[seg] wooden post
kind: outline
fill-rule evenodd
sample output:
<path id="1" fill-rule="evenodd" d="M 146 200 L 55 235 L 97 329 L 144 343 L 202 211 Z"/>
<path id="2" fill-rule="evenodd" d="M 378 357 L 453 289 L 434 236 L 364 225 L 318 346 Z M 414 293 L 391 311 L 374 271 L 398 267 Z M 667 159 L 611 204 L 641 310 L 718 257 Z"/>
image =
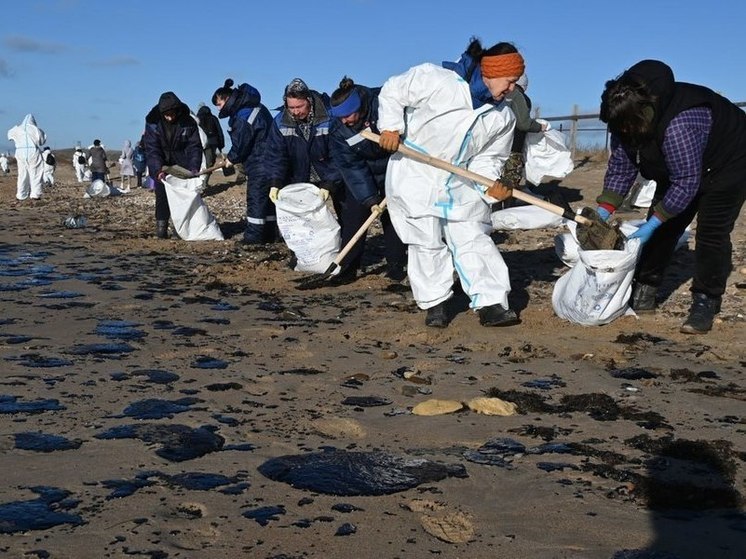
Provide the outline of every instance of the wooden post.
<path id="1" fill-rule="evenodd" d="M 574 161 L 576 155 L 577 143 L 578 121 L 579 108 L 577 104 L 573 106 L 573 117 L 571 127 L 571 156 Z"/>

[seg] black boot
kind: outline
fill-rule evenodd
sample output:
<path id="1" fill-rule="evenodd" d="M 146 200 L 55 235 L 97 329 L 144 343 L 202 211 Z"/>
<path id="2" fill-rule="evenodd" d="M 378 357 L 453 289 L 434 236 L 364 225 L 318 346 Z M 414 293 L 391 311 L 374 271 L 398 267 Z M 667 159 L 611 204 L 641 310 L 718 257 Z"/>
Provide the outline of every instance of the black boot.
<path id="1" fill-rule="evenodd" d="M 156 234 L 157 238 L 161 239 L 165 239 L 169 238 L 168 227 L 168 220 L 157 220 L 156 225 Z"/>
<path id="2" fill-rule="evenodd" d="M 507 309 L 499 304 L 496 304 L 481 308 L 478 311 L 481 326 L 509 326 L 521 323 L 516 313 L 511 309 Z"/>
<path id="3" fill-rule="evenodd" d="M 632 295 L 630 301 L 630 305 L 637 314 L 655 313 L 656 305 L 656 301 L 657 287 L 652 285 L 641 283 L 636 283 L 632 291 Z"/>
<path id="4" fill-rule="evenodd" d="M 721 298 L 711 298 L 702 293 L 692 293 L 692 303 L 689 314 L 687 319 L 680 329 L 680 332 L 691 334 L 704 334 L 710 331 L 713 325 L 715 315 L 720 312 Z"/>
<path id="5" fill-rule="evenodd" d="M 399 282 L 403 281 L 407 276 L 406 268 L 404 264 L 399 262 L 393 262 L 387 263 L 387 267 L 385 275 L 388 279 L 392 281 Z"/>
<path id="6" fill-rule="evenodd" d="M 433 307 L 427 309 L 427 312 L 425 320 L 425 325 L 429 327 L 438 328 L 443 328 L 447 327 L 450 321 L 448 310 L 448 301 L 444 301 Z"/>

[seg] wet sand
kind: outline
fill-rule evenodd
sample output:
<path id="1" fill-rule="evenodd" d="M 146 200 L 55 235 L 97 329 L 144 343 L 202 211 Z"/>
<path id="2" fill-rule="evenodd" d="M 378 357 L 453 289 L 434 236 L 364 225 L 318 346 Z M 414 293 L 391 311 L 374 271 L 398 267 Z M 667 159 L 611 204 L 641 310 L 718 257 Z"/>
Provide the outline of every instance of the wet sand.
<path id="1" fill-rule="evenodd" d="M 484 329 L 460 297 L 460 311 L 447 330 L 427 329 L 407 287 L 383 277 L 379 235 L 373 237 L 365 275 L 353 284 L 300 292 L 282 243 L 251 249 L 238 245 L 245 190 L 215 174 L 204 198 L 229 236 L 227 241 L 194 243 L 154 240 L 153 194 L 140 189 L 116 198 L 84 200 L 67 162 L 58 165 L 58 184 L 36 202 L 15 202 L 15 176 L 0 177 L 0 191 L 5 209 L 0 241 L 0 419 L 2 426 L 0 469 L 5 477 L 0 506 L 0 549 L 7 557 L 294 558 L 398 557 L 625 558 L 740 558 L 746 556 L 745 482 L 746 476 L 746 352 L 744 348 L 746 221 L 742 214 L 734 234 L 734 269 L 715 330 L 703 337 L 678 333 L 688 307 L 693 242 L 676 256 L 661 309 L 653 316 L 621 318 L 604 327 L 581 327 L 558 319 L 551 309 L 552 284 L 566 269 L 553 252 L 555 229 L 494 234 L 511 272 L 512 302 L 524 322 L 508 329 Z M 485 394 L 518 404 L 515 416 L 487 416 L 467 409 L 434 417 L 411 414 L 412 407 L 431 398 L 464 402 Z M 559 184 L 573 208 L 593 200 L 601 183 L 603 165 L 591 159 Z M 87 216 L 87 228 L 66 229 L 63 219 L 76 213 Z"/>

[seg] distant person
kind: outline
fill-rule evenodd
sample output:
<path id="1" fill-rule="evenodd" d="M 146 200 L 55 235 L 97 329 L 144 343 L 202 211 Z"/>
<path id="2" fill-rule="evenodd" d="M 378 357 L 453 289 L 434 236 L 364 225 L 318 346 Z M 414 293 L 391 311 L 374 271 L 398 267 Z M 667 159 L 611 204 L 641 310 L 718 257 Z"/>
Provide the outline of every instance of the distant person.
<path id="1" fill-rule="evenodd" d="M 41 148 L 46 141 L 46 134 L 38 127 L 32 114 L 27 114 L 20 125 L 13 126 L 8 132 L 7 137 L 14 142 L 16 147 L 15 156 L 18 170 L 16 199 L 20 200 L 33 199 L 40 199 L 42 195 L 43 175 L 43 161 L 41 153 Z"/>
<path id="2" fill-rule="evenodd" d="M 217 155 L 221 153 L 225 146 L 225 137 L 218 117 L 213 114 L 207 105 L 201 104 L 197 112 L 197 116 L 199 120 L 200 126 L 207 136 L 207 146 L 205 149 L 205 159 L 206 167 L 211 167 L 215 165 L 217 160 Z M 204 186 L 207 186 L 211 172 L 204 175 L 203 182 Z"/>
<path id="3" fill-rule="evenodd" d="M 43 176 L 42 181 L 44 187 L 54 187 L 54 177 L 56 166 L 56 158 L 49 147 L 45 146 L 42 151 L 43 167 Z"/>
<path id="4" fill-rule="evenodd" d="M 80 146 L 77 146 L 74 151 L 72 157 L 72 163 L 78 183 L 83 183 L 85 179 L 85 175 L 87 164 L 87 159 L 84 152 Z"/>
<path id="5" fill-rule="evenodd" d="M 144 141 L 148 169 L 150 174 L 155 180 L 155 202 L 156 236 L 160 239 L 169 238 L 168 229 L 171 213 L 163 181 L 167 173 L 166 167 L 176 165 L 181 166 L 196 175 L 200 167 L 203 155 L 197 124 L 193 118 L 188 107 L 172 91 L 162 93 L 158 102 L 147 114 Z"/>
<path id="6" fill-rule="evenodd" d="M 118 161 L 120 169 L 120 189 L 126 193 L 130 192 L 131 186 L 131 179 L 135 174 L 133 163 L 133 151 L 130 140 L 126 140 Z"/>
<path id="7" fill-rule="evenodd" d="M 91 181 L 100 180 L 107 182 L 108 170 L 108 161 L 105 149 L 103 148 L 99 139 L 95 139 L 92 146 L 89 147 L 89 166 L 91 173 Z"/>
<path id="8" fill-rule="evenodd" d="M 9 174 L 10 170 L 9 165 L 9 161 L 7 156 L 5 153 L 1 153 L 3 154 L 0 154 L 0 171 L 5 175 Z"/>
<path id="9" fill-rule="evenodd" d="M 213 95 L 212 103 L 219 108 L 219 118 L 228 118 L 228 128 L 232 146 L 224 160 L 224 165 L 229 168 L 242 163 L 247 179 L 247 222 L 242 241 L 247 244 L 257 244 L 274 242 L 276 235 L 276 217 L 273 205 L 269 198 L 269 184 L 264 162 L 267 139 L 273 120 L 269 111 L 261 102 L 261 95 L 257 89 L 245 83 L 233 89 L 233 80 L 229 78 Z"/>
<path id="10" fill-rule="evenodd" d="M 330 151 L 332 159 L 339 169 L 344 183 L 344 189 L 335 196 L 335 207 L 340 206 L 339 214 L 341 221 L 341 243 L 344 247 L 370 216 L 373 207 L 381 202 L 385 196 L 385 175 L 391 153 L 383 149 L 376 143 L 363 138 L 358 134 L 369 126 L 377 133 L 376 125 L 378 118 L 378 93 L 380 89 L 355 84 L 353 80 L 345 76 L 340 82 L 338 89 L 332 93 L 330 111 L 333 118 L 330 133 Z M 386 260 L 386 275 L 390 280 L 401 281 L 406 277 L 406 248 L 396 233 L 388 213 L 384 212 L 380 217 L 384 236 L 384 253 Z M 361 264 L 366 242 L 364 235 L 355 245 L 342 262 L 340 275 L 347 274 L 354 277 Z"/>
<path id="11" fill-rule="evenodd" d="M 611 151 L 602 192 L 598 199 L 600 215 L 606 220 L 618 208 L 635 182 L 638 172 L 646 179 L 655 180 L 657 185 L 646 223 L 628 238 L 638 238 L 643 244 L 632 293 L 631 306 L 637 312 L 655 312 L 657 293 L 679 238 L 696 216 L 694 273 L 691 287 L 692 302 L 688 317 L 680 329 L 685 334 L 704 334 L 711 330 L 715 316 L 720 312 L 721 301 L 732 266 L 731 233 L 746 198 L 746 113 L 729 100 L 703 86 L 675 81 L 672 69 L 658 60 L 642 60 L 614 79 L 607 81 L 601 97 L 600 119 L 607 124 L 611 133 Z"/>
<path id="12" fill-rule="evenodd" d="M 512 191 L 497 180 L 511 147 L 515 118 L 502 101 L 525 70 L 523 58 L 512 44 L 503 42 L 486 49 L 474 38 L 467 50 L 477 62 L 481 73 L 479 83 L 469 83 L 460 73 L 432 64 L 422 64 L 387 80 L 379 92 L 379 146 L 394 153 L 402 140 L 422 151 L 495 180 L 491 187 L 485 187 L 398 153 L 392 155 L 387 168 L 386 188 L 389 211 L 398 235 L 408 247 L 408 275 L 416 304 L 426 312 L 425 325 L 432 327 L 445 328 L 451 320 L 448 301 L 454 295 L 454 271 L 458 274 L 461 286 L 483 326 L 510 326 L 520 321 L 509 305 L 510 279 L 506 264 L 491 237 L 490 205 L 511 196 Z"/>
<path id="13" fill-rule="evenodd" d="M 146 156 L 144 146 L 144 139 L 141 138 L 141 140 L 137 142 L 133 150 L 133 166 L 136 178 L 136 187 L 144 187 L 143 182 L 143 177 L 146 173 L 147 166 L 146 161 Z"/>

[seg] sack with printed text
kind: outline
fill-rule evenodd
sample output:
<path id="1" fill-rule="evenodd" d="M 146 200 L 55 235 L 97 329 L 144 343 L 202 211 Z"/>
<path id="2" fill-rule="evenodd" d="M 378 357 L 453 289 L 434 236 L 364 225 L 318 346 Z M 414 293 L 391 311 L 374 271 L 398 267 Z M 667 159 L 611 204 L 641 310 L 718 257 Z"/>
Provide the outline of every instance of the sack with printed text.
<path id="1" fill-rule="evenodd" d="M 276 203 L 277 225 L 288 248 L 293 251 L 297 260 L 296 271 L 324 273 L 339 253 L 341 241 L 340 226 L 325 201 L 318 196 L 319 190 L 315 185 L 308 183 L 297 183 L 286 186 L 280 190 Z"/>

